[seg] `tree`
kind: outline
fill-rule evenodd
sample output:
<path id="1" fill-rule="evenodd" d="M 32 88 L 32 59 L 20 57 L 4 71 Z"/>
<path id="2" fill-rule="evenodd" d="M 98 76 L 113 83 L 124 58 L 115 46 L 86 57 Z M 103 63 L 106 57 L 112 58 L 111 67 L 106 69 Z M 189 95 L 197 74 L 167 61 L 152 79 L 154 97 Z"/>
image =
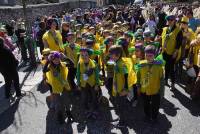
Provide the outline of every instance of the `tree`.
<path id="1" fill-rule="evenodd" d="M 25 23 L 25 28 L 27 31 L 27 21 L 28 23 L 27 18 L 27 10 L 26 12 L 27 8 L 26 10 L 27 6 L 27 0 L 22 0 L 23 11 L 23 15 L 25 16 L 23 16 Z"/>

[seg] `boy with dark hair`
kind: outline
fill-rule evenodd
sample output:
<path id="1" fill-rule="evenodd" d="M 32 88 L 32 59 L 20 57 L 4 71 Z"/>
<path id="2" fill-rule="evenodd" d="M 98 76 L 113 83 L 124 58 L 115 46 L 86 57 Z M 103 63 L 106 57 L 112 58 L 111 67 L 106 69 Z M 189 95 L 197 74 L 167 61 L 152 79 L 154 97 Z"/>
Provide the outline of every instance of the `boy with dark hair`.
<path id="1" fill-rule="evenodd" d="M 87 118 L 91 118 L 95 119 L 97 118 L 97 114 L 95 111 L 97 108 L 97 95 L 99 88 L 99 72 L 98 67 L 95 61 L 90 58 L 91 53 L 92 55 L 92 50 L 87 48 L 81 48 L 80 51 L 80 59 L 77 68 L 77 84 L 82 95 L 81 96 L 84 108 L 86 110 L 86 114 Z"/>
<path id="2" fill-rule="evenodd" d="M 158 113 L 159 113 L 160 99 L 160 93 L 162 85 L 161 83 L 163 80 L 163 72 L 162 61 L 155 60 L 155 46 L 149 45 L 145 47 L 145 56 L 146 60 L 141 61 L 140 64 L 140 68 L 138 72 L 137 71 L 137 76 L 138 80 L 137 83 L 139 91 L 141 94 L 143 98 L 144 102 L 144 112 L 147 120 L 156 121 Z"/>
<path id="3" fill-rule="evenodd" d="M 119 125 L 124 125 L 125 121 L 124 117 L 126 117 L 125 111 L 124 108 L 127 103 L 127 99 L 129 96 L 131 92 L 130 92 L 133 88 L 137 81 L 137 78 L 135 73 L 133 67 L 132 59 L 130 58 L 123 57 L 123 51 L 121 46 L 117 45 L 112 45 L 114 46 L 110 47 L 109 51 L 111 59 L 111 60 L 115 62 L 114 69 L 113 85 L 112 94 L 114 97 L 116 108 L 119 113 L 120 121 L 119 120 Z"/>

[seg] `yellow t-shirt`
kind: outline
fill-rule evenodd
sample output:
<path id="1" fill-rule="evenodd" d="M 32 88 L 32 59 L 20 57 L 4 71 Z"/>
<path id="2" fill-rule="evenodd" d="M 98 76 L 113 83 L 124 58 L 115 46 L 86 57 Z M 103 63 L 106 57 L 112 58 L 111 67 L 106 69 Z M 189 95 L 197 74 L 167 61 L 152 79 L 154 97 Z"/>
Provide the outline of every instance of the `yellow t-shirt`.
<path id="1" fill-rule="evenodd" d="M 74 49 L 76 48 L 72 49 L 69 47 L 71 46 L 66 46 L 65 49 L 65 55 L 69 58 L 71 59 L 74 64 L 74 68 L 77 68 L 78 60 L 79 60 L 79 56 L 76 50 Z M 76 45 L 78 46 L 77 43 Z"/>
<path id="2" fill-rule="evenodd" d="M 128 48 L 134 47 L 135 45 L 135 41 L 136 40 L 132 39 L 128 46 Z"/>
<path id="3" fill-rule="evenodd" d="M 78 72 L 81 74 L 78 74 L 80 78 L 80 85 L 81 87 L 85 87 L 87 83 L 88 84 L 92 87 L 93 87 L 98 84 L 96 77 L 97 77 L 95 71 L 97 68 L 97 67 L 94 61 L 90 59 L 90 60 L 87 66 L 85 64 L 81 58 L 80 57 L 78 68 Z M 91 74 L 89 76 L 87 72 L 90 71 Z"/>
<path id="4" fill-rule="evenodd" d="M 162 38 L 162 48 L 163 52 L 165 52 L 169 55 L 173 55 L 174 51 L 175 53 L 176 42 L 176 38 L 180 30 L 179 26 L 178 28 L 177 26 L 171 33 L 167 34 L 168 28 L 169 27 L 165 27 L 164 29 L 163 27 Z M 177 62 L 180 58 L 181 56 L 181 46 L 178 51 L 178 55 L 176 59 Z"/>
<path id="5" fill-rule="evenodd" d="M 97 43 L 95 43 L 95 44 L 92 48 L 93 51 L 99 51 L 100 49 L 100 45 Z M 97 57 L 99 61 L 99 56 L 94 54 L 93 54 L 89 56 L 91 57 L 90 58 L 93 60 L 95 60 Z"/>
<path id="6" fill-rule="evenodd" d="M 102 67 L 104 67 L 104 69 L 107 73 L 107 74 L 108 79 L 109 77 L 113 77 L 114 73 L 114 65 L 111 65 L 107 64 L 108 60 L 109 60 L 108 55 L 109 57 L 109 54 L 106 50 L 105 48 L 104 50 L 101 56 L 100 56 L 102 64 Z"/>
<path id="7" fill-rule="evenodd" d="M 49 49 L 51 49 L 53 51 L 58 51 L 63 52 L 64 50 L 62 40 L 62 36 L 60 32 L 61 31 L 56 31 L 56 37 L 54 38 L 50 31 L 47 31 L 43 36 L 43 40 L 46 41 L 47 45 L 48 44 Z"/>
<path id="8" fill-rule="evenodd" d="M 183 31 L 183 36 L 187 36 L 185 37 L 190 41 L 194 40 L 196 37 L 195 33 L 192 31 L 193 30 L 189 28 L 188 30 L 189 34 L 188 34 L 184 32 Z M 189 41 L 188 43 L 184 45 L 186 46 L 185 49 L 189 49 L 190 45 L 190 42 Z"/>
<path id="9" fill-rule="evenodd" d="M 163 69 L 162 65 L 158 64 L 148 64 L 146 60 L 144 61 L 139 62 L 141 63 L 141 67 L 137 73 L 138 82 L 141 86 L 141 90 L 140 88 L 141 93 L 145 93 L 147 95 L 153 95 L 157 94 L 160 90 L 161 86 L 161 80 L 163 77 Z"/>
<path id="10" fill-rule="evenodd" d="M 46 74 L 47 82 L 52 86 L 52 90 L 54 94 L 55 93 L 58 94 L 63 92 L 64 88 L 66 90 L 70 90 L 70 87 L 67 79 L 68 75 L 68 69 L 64 63 L 62 62 L 61 61 L 61 65 L 60 65 L 58 70 L 53 67 L 50 65 L 49 64 L 49 69 L 50 69 Z"/>
<path id="11" fill-rule="evenodd" d="M 176 27 L 171 33 L 167 34 L 168 28 L 169 27 L 165 27 L 164 29 L 163 27 L 162 38 L 162 47 L 165 52 L 169 55 L 173 55 L 174 51 L 175 51 L 176 39 L 177 36 L 180 30 L 180 28 Z"/>
<path id="12" fill-rule="evenodd" d="M 112 91 L 113 96 L 116 96 L 116 94 L 122 92 L 123 88 L 124 90 L 125 83 L 125 79 L 124 75 L 127 74 L 128 74 L 128 89 L 126 90 L 131 90 L 133 85 L 136 84 L 137 80 L 136 73 L 134 72 L 132 60 L 131 58 L 121 58 L 116 64 L 114 68 L 114 72 L 113 85 L 113 93 Z"/>
<path id="13" fill-rule="evenodd" d="M 200 44 L 192 48 L 194 50 L 192 50 L 194 54 L 194 58 L 193 61 L 194 59 L 193 64 L 198 66 L 198 59 L 199 61 L 198 56 L 200 49 Z"/>
<path id="14" fill-rule="evenodd" d="M 105 38 L 103 37 L 99 37 L 98 40 L 100 45 L 103 45 L 104 43 Z"/>

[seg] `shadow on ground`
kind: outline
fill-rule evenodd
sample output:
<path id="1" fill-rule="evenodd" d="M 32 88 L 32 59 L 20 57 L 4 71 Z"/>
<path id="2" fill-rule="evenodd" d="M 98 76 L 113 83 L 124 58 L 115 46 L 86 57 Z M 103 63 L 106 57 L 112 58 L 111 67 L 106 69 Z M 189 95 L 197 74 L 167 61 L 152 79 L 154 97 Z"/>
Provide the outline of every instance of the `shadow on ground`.
<path id="1" fill-rule="evenodd" d="M 200 110 L 199 105 L 200 107 L 200 102 L 194 102 L 189 98 L 179 91 L 179 90 L 176 89 L 172 91 L 174 95 L 172 96 L 175 98 L 186 108 L 188 109 L 193 116 L 200 116 Z"/>
<path id="2" fill-rule="evenodd" d="M 53 112 L 49 111 L 48 111 L 46 119 L 47 123 L 46 132 L 46 134 L 54 134 L 65 133 L 70 134 L 77 133 L 81 133 L 96 134 L 94 133 L 102 134 L 106 134 L 119 133 L 128 134 L 131 130 L 136 133 L 141 134 L 157 133 L 160 134 L 167 134 L 170 129 L 172 126 L 171 122 L 170 122 L 164 114 L 159 114 L 159 118 L 158 123 L 153 124 L 145 122 L 144 120 L 143 109 L 141 99 L 140 102 L 136 108 L 129 106 L 129 104 L 124 104 L 124 111 L 126 116 L 124 117 L 118 117 L 126 121 L 123 127 L 118 127 L 116 126 L 117 122 L 116 121 L 112 119 L 111 110 L 115 110 L 118 115 L 122 115 L 119 113 L 122 111 L 116 111 L 118 110 L 113 107 L 109 107 L 108 102 L 109 100 L 106 98 L 104 98 L 104 103 L 100 103 L 100 105 L 98 111 L 98 116 L 97 120 L 87 120 L 84 115 L 84 111 L 82 110 L 82 106 L 79 105 L 80 99 L 79 97 L 75 96 L 74 95 L 73 107 L 74 105 L 72 113 L 75 118 L 75 121 L 72 125 L 70 124 L 58 125 L 55 121 L 55 116 Z M 172 111 L 168 111 L 165 113 L 171 114 L 169 115 L 174 116 L 176 115 L 176 111 L 177 109 L 171 103 L 166 100 L 164 100 L 164 109 L 171 108 L 172 108 Z M 77 124 L 77 128 L 72 127 L 74 123 L 75 124 Z M 73 132 L 75 131 L 76 128 L 77 132 Z"/>
<path id="3" fill-rule="evenodd" d="M 20 127 L 15 123 L 15 113 L 17 112 L 19 116 L 20 114 L 18 110 L 19 102 L 20 101 L 17 101 L 12 105 L 5 111 L 0 115 L 0 120 L 1 118 L 0 123 L 0 132 L 6 129 L 11 125 L 14 125 L 16 129 Z M 20 115 L 19 118 L 21 117 Z M 8 118 L 5 118 L 6 117 Z"/>

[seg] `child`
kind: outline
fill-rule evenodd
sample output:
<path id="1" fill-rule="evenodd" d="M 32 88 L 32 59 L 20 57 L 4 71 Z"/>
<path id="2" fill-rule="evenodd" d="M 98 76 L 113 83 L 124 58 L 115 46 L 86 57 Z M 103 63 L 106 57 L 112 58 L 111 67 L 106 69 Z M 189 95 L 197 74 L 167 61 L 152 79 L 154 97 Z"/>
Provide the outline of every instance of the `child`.
<path id="1" fill-rule="evenodd" d="M 110 62 L 109 61 L 109 48 L 114 45 L 114 38 L 111 36 L 110 36 L 106 38 L 104 42 L 105 46 L 106 46 L 104 50 L 102 56 L 101 54 L 102 62 L 102 71 L 104 78 L 106 78 L 106 86 L 108 89 L 109 94 L 111 95 L 112 91 L 112 86 L 114 71 L 113 72 L 114 68 L 114 65 Z M 106 73 L 106 76 L 105 75 Z"/>
<path id="2" fill-rule="evenodd" d="M 72 89 L 73 90 L 75 91 L 77 87 L 74 81 L 75 79 L 76 71 L 79 58 L 79 55 L 77 53 L 77 48 L 79 48 L 78 44 L 75 44 L 75 37 L 74 33 L 68 33 L 67 36 L 66 41 L 67 45 L 65 47 L 65 54 L 67 58 L 71 59 L 74 64 L 75 65 L 71 68 L 69 68 L 69 78 L 68 78 L 70 86 Z"/>
<path id="3" fill-rule="evenodd" d="M 96 51 L 100 50 L 100 48 L 99 44 L 95 43 L 95 40 L 94 39 L 90 39 L 90 38 L 89 36 L 86 40 L 86 47 L 89 49 L 93 49 L 91 50 Z M 93 53 L 93 54 L 90 55 L 90 57 L 91 59 L 96 61 L 98 64 L 99 60 L 99 56 Z"/>
<path id="4" fill-rule="evenodd" d="M 134 71 L 132 62 L 131 58 L 127 58 L 123 57 L 122 56 L 123 51 L 121 46 L 115 45 L 113 45 L 109 50 L 111 59 L 115 62 L 114 70 L 113 87 L 112 93 L 114 97 L 116 105 L 117 105 L 117 109 L 119 112 L 119 117 L 127 117 L 126 116 L 124 112 L 124 105 L 128 104 L 127 103 L 127 99 L 126 98 L 128 94 L 132 89 L 134 84 L 136 84 L 137 80 L 136 75 Z M 125 121 L 121 118 L 119 123 L 121 123 L 118 125 L 122 125 L 124 122 Z"/>
<path id="5" fill-rule="evenodd" d="M 154 60 L 155 56 L 155 46 L 149 45 L 145 47 L 145 56 L 146 60 L 140 62 L 140 68 L 138 72 L 137 71 L 138 84 L 138 88 L 141 93 L 142 96 L 144 101 L 144 112 L 147 120 L 156 121 L 158 113 L 159 113 L 160 99 L 161 82 L 163 81 L 163 73 L 162 62 Z"/>
<path id="6" fill-rule="evenodd" d="M 48 60 L 48 57 L 51 52 L 52 51 L 48 48 L 47 48 L 43 50 L 42 53 L 42 57 L 41 61 L 40 61 L 43 66 L 45 65 Z"/>
<path id="7" fill-rule="evenodd" d="M 46 81 L 50 87 L 51 89 L 51 93 L 53 97 L 53 101 L 51 104 L 51 109 L 55 111 L 58 121 L 61 124 L 63 124 L 65 119 L 64 116 L 64 112 L 66 112 L 68 117 L 68 121 L 72 121 L 73 118 L 70 111 L 70 98 L 71 96 L 70 87 L 67 79 L 68 75 L 68 68 L 65 66 L 69 66 L 62 62 L 61 61 L 61 54 L 58 52 L 52 52 L 52 54 L 50 54 L 48 60 L 45 65 L 43 71 L 45 74 L 46 72 Z"/>
<path id="8" fill-rule="evenodd" d="M 48 58 L 51 52 L 52 51 L 48 48 L 47 48 L 43 50 L 42 53 L 42 58 L 40 62 L 42 66 L 43 69 L 44 67 L 48 61 Z M 41 82 L 41 85 L 45 85 L 46 84 L 46 80 L 47 76 L 46 78 L 46 72 L 43 73 L 43 78 Z M 49 101 L 52 101 L 53 100 L 53 96 L 51 94 L 49 97 Z"/>
<path id="9" fill-rule="evenodd" d="M 144 47 L 143 43 L 138 43 L 136 44 L 135 45 L 135 54 L 132 56 L 134 65 L 137 64 L 139 64 L 140 61 L 145 59 Z"/>
<path id="10" fill-rule="evenodd" d="M 138 69 L 138 66 L 141 60 L 144 60 L 145 55 L 144 52 L 144 47 L 142 43 L 139 43 L 135 44 L 135 55 L 132 56 L 133 63 L 134 67 L 134 69 L 137 73 Z M 132 100 L 132 106 L 135 107 L 137 106 L 138 100 L 137 87 L 135 84 L 133 89 L 134 97 Z"/>
<path id="11" fill-rule="evenodd" d="M 79 87 L 79 91 L 80 89 L 82 93 L 81 93 L 83 105 L 85 110 L 86 110 L 86 114 L 87 118 L 93 117 L 91 118 L 96 119 L 97 113 L 96 115 L 95 109 L 97 109 L 97 95 L 99 87 L 99 72 L 98 67 L 95 61 L 89 58 L 93 51 L 87 48 L 81 48 L 80 51 L 80 59 L 77 68 L 77 84 Z M 91 103 L 91 105 L 88 104 Z"/>
<path id="12" fill-rule="evenodd" d="M 118 39 L 118 45 L 120 45 L 121 46 L 123 50 L 123 54 L 122 55 L 123 57 L 127 57 L 127 58 L 131 56 L 131 55 L 128 50 L 128 46 L 129 44 L 126 39 L 127 38 L 121 37 Z"/>

